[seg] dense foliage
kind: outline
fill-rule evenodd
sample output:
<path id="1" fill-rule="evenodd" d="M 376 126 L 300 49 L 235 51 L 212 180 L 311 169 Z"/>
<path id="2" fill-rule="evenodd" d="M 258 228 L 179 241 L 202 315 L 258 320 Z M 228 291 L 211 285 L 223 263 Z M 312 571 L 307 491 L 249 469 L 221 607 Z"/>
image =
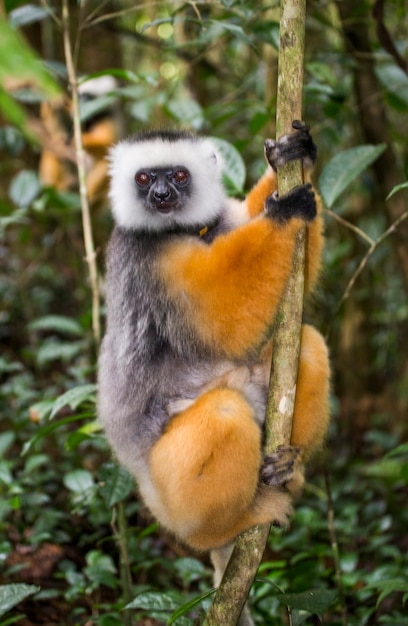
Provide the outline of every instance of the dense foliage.
<path id="1" fill-rule="evenodd" d="M 185 126 L 221 139 L 228 172 L 226 183 L 232 194 L 241 194 L 263 170 L 263 138 L 274 135 L 279 11 L 276 3 L 223 0 L 219 2 L 33 2 L 7 1 L 0 22 L 1 187 L 0 192 L 0 562 L 0 624 L 92 624 L 103 626 L 126 624 L 192 624 L 210 601 L 211 570 L 205 556 L 188 554 L 152 522 L 137 499 L 131 478 L 113 462 L 95 416 L 96 342 L 93 297 L 103 301 L 103 251 L 112 225 L 104 185 L 90 192 L 91 233 L 87 232 L 73 146 L 73 123 L 81 118 L 84 142 L 94 123 L 111 118 L 117 137 L 149 126 Z M 327 448 L 315 464 L 288 533 L 274 531 L 250 599 L 256 624 L 384 624 L 402 625 L 406 620 L 408 589 L 408 446 L 407 442 L 408 371 L 408 252 L 407 188 L 408 155 L 408 10 L 403 0 L 323 1 L 308 2 L 304 113 L 320 149 L 316 176 L 326 208 L 327 247 L 320 292 L 307 308 L 307 316 L 328 336 L 333 366 L 332 426 Z M 103 76 L 116 79 L 103 94 L 81 100 L 78 114 L 67 74 L 67 33 L 72 43 L 76 77 L 86 86 L 85 77 Z M 88 168 L 100 163 L 103 149 L 88 149 Z M 92 241 L 96 250 L 98 281 L 90 276 Z M 53 175 L 46 168 L 50 152 Z M 235 149 L 244 157 L 246 173 Z"/>

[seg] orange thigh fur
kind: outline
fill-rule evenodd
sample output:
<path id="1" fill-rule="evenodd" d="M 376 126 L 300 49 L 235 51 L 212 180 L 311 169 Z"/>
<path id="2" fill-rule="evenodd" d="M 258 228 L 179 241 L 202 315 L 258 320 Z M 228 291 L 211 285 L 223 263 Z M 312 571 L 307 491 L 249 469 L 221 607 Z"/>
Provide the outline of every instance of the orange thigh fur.
<path id="1" fill-rule="evenodd" d="M 208 539 L 209 543 L 224 536 L 246 512 L 255 498 L 261 461 L 261 435 L 259 427 L 254 423 L 252 410 L 241 394 L 233 389 L 219 388 L 209 391 L 196 400 L 192 406 L 172 419 L 165 432 L 152 449 L 149 461 L 152 480 L 166 511 L 166 519 L 159 520 L 182 539 L 191 540 L 194 535 L 202 533 L 213 538 Z"/>
<path id="2" fill-rule="evenodd" d="M 323 338 L 317 330 L 311 326 L 305 324 L 302 329 L 301 347 L 292 433 L 292 444 L 303 448 L 306 458 L 323 444 L 329 420 L 329 387 L 330 373 L 327 347 Z"/>

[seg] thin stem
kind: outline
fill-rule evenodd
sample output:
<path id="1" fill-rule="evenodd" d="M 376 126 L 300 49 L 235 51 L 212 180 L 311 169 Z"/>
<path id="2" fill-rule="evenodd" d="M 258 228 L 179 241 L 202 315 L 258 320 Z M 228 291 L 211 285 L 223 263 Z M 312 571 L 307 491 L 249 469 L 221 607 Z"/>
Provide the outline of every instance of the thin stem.
<path id="1" fill-rule="evenodd" d="M 96 7 L 90 10 L 90 11 L 86 16 L 84 15 L 81 21 L 80 28 L 82 30 L 88 26 L 92 26 L 94 25 L 93 20 L 95 19 L 94 16 L 96 16 L 103 11 L 103 10 L 110 0 L 102 0 L 104 1 L 100 1 Z"/>
<path id="2" fill-rule="evenodd" d="M 130 603 L 133 597 L 132 588 L 132 579 L 128 549 L 127 536 L 128 528 L 124 502 L 118 502 L 113 509 L 113 516 L 111 524 L 119 551 L 119 565 L 121 585 L 123 594 L 124 604 L 126 605 Z M 128 610 L 123 613 L 123 618 L 124 626 L 132 626 L 132 611 Z"/>
<path id="3" fill-rule="evenodd" d="M 335 579 L 341 607 L 341 617 L 343 626 L 347 626 L 347 622 L 348 618 L 344 595 L 344 590 L 342 582 L 340 560 L 340 556 L 334 520 L 334 510 L 332 498 L 330 480 L 328 472 L 325 472 L 325 478 L 327 498 L 327 509 L 328 527 L 334 561 L 335 575 Z"/>
<path id="4" fill-rule="evenodd" d="M 365 232 L 329 209 L 325 209 L 324 212 L 328 215 L 347 228 L 354 232 L 363 239 L 371 246 L 374 242 L 374 240 L 368 236 Z"/>
<path id="5" fill-rule="evenodd" d="M 335 316 L 341 307 L 345 300 L 349 297 L 352 290 L 357 279 L 365 268 L 371 256 L 378 247 L 388 236 L 396 231 L 398 227 L 404 220 L 408 218 L 408 211 L 405 211 L 398 219 L 394 221 L 384 233 L 373 242 L 363 258 L 349 281 L 341 299 L 340 300 L 336 308 L 334 315 Z"/>
<path id="6" fill-rule="evenodd" d="M 62 13 L 63 41 L 68 77 L 71 90 L 72 100 L 72 110 L 74 129 L 74 138 L 81 205 L 82 221 L 85 252 L 85 258 L 88 268 L 90 284 L 92 295 L 92 321 L 93 335 L 96 345 L 99 345 L 101 336 L 100 319 L 100 297 L 96 256 L 93 237 L 91 217 L 86 185 L 86 156 L 83 148 L 81 130 L 79 104 L 78 86 L 69 33 L 69 13 L 68 0 L 63 0 Z"/>
<path id="7" fill-rule="evenodd" d="M 47 0 L 41 0 L 41 4 L 43 7 L 47 12 L 50 18 L 60 27 L 62 26 L 62 22 L 61 21 L 57 15 L 53 7 L 51 7 L 50 2 Z"/>
<path id="8" fill-rule="evenodd" d="M 139 4 L 130 8 L 123 9 L 102 15 L 99 17 L 93 17 L 91 13 L 86 19 L 85 22 L 82 24 L 81 29 L 89 28 L 106 21 L 108 21 L 129 15 L 136 12 L 147 8 L 151 8 L 155 4 L 160 5 L 160 0 L 155 3 L 151 1 Z"/>
<path id="9" fill-rule="evenodd" d="M 288 605 L 287 607 L 288 616 L 288 620 L 289 626 L 293 626 L 292 614 L 291 609 Z"/>

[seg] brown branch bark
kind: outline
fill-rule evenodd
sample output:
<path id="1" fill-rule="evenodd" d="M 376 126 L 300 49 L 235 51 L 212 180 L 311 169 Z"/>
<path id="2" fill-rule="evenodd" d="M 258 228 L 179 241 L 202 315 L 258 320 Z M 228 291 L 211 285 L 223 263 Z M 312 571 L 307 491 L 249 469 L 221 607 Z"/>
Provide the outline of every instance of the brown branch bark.
<path id="1" fill-rule="evenodd" d="M 369 14 L 361 11 L 361 5 L 352 0 L 342 0 L 336 2 L 342 23 L 346 46 L 355 61 L 354 78 L 354 87 L 361 127 L 368 143 L 375 144 L 385 143 L 388 147 L 375 162 L 372 166 L 382 198 L 385 199 L 393 188 L 404 180 L 404 176 L 398 165 L 397 156 L 393 148 L 386 117 L 386 112 L 380 86 L 375 74 L 374 57 L 368 31 Z M 406 243 L 408 239 L 408 222 L 404 221 L 395 232 L 392 239 L 404 282 L 405 287 L 408 293 L 408 247 Z M 385 204 L 388 220 L 390 224 L 397 221 L 405 212 L 407 204 L 407 191 L 402 191 L 390 198 Z"/>
<path id="2" fill-rule="evenodd" d="M 267 436 L 266 452 L 268 453 L 282 443 L 289 443 L 290 439 L 296 383 L 300 336 L 300 327 L 303 303 L 304 229 L 299 234 L 296 249 L 293 271 L 278 315 L 277 327 L 274 336 L 274 354 L 270 391 L 268 403 L 266 428 Z M 302 102 L 304 41 L 306 0 L 281 0 L 279 67 L 277 117 L 277 136 L 292 132 L 292 119 L 301 119 Z M 263 555 L 269 533 L 269 525 L 254 527 L 237 538 L 234 550 L 205 621 L 205 626 L 233 626 L 237 624 Z M 283 194 L 294 186 L 302 182 L 302 170 L 299 162 L 284 167 L 278 174 L 279 193 Z"/>

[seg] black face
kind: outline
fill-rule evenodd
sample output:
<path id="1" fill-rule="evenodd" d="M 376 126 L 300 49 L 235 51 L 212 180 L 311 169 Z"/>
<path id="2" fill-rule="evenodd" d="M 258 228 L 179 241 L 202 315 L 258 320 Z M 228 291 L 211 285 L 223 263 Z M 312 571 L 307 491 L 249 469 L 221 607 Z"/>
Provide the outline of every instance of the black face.
<path id="1" fill-rule="evenodd" d="M 163 214 L 167 214 L 173 211 L 183 209 L 184 205 L 190 194 L 191 184 L 191 176 L 188 170 L 182 166 L 178 166 L 174 168 L 157 168 L 151 169 L 147 168 L 138 170 L 135 175 L 135 180 L 138 192 L 143 199 L 148 210 L 156 211 Z"/>

